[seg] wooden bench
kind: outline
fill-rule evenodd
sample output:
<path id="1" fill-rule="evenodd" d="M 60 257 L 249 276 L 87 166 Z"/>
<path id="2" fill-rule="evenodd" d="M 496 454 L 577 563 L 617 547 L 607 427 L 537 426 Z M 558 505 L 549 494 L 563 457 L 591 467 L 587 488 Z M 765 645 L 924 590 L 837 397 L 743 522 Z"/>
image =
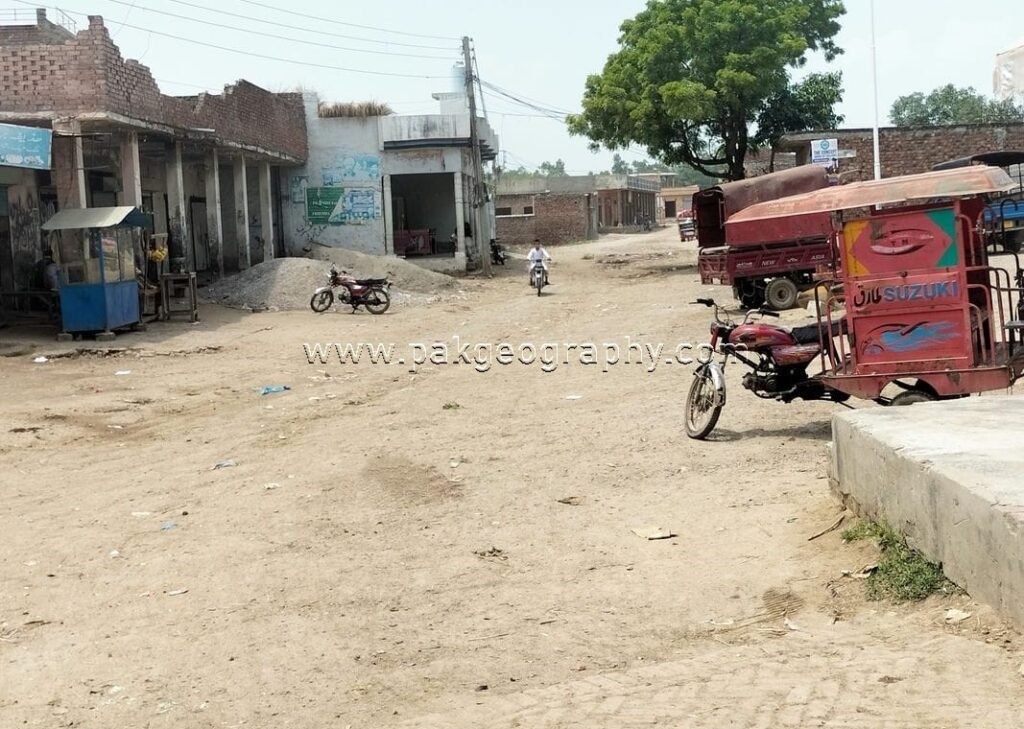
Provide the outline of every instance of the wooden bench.
<path id="1" fill-rule="evenodd" d="M 31 311 L 31 306 L 34 302 L 42 304 L 44 310 L 49 321 L 55 321 L 59 319 L 60 304 L 58 291 L 50 290 L 23 290 L 25 291 L 0 292 L 0 310 L 10 312 L 18 312 Z M 13 299 L 16 303 L 22 301 L 28 308 L 15 307 L 10 309 L 4 305 L 4 300 Z"/>

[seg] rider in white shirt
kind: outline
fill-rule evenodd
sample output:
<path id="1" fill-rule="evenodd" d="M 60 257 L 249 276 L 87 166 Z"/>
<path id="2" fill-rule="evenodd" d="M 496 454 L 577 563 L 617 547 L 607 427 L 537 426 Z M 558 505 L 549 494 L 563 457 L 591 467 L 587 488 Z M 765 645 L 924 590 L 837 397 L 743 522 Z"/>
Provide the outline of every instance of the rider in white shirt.
<path id="1" fill-rule="evenodd" d="M 545 284 L 550 285 L 548 274 L 549 268 L 548 263 L 551 259 L 541 244 L 539 239 L 535 239 L 534 246 L 530 251 L 528 257 L 529 264 L 528 267 L 528 272 L 532 270 L 533 264 L 537 261 L 541 261 L 543 265 L 545 273 Z"/>

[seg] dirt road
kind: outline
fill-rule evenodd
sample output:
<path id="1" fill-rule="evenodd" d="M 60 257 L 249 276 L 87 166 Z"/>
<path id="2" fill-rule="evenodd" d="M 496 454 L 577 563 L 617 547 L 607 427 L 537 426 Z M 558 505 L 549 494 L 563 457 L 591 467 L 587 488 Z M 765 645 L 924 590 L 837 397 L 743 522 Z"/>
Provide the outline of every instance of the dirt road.
<path id="1" fill-rule="evenodd" d="M 681 364 L 581 364 L 577 347 L 547 373 L 537 364 L 413 364 L 417 344 L 488 343 L 665 343 L 665 351 L 707 338 L 708 311 L 687 305 L 699 292 L 692 248 L 669 231 L 553 250 L 552 286 L 539 298 L 529 290 L 522 261 L 488 282 L 467 281 L 464 302 L 395 309 L 383 317 L 305 311 L 250 314 L 208 307 L 199 325 L 171 322 L 117 340 L 118 353 L 32 360 L 62 350 L 40 338 L 35 352 L 0 360 L 0 483 L 0 727 L 633 727 L 1004 727 L 1024 725 L 1020 639 L 967 597 L 936 597 L 914 607 L 864 601 L 862 582 L 841 575 L 873 561 L 871 545 L 842 545 L 838 531 L 808 542 L 840 513 L 824 480 L 831 404 L 765 404 L 741 390 L 734 370 L 730 400 L 714 440 L 694 443 L 682 433 L 682 405 L 692 368 Z M 304 344 L 394 343 L 405 364 L 309 364 Z M 677 536 L 652 542 L 632 532 L 645 527 L 665 527 Z M 972 619 L 951 627 L 942 620 L 949 606 L 971 611 Z M 287 385 L 287 392 L 261 395 L 267 385 Z"/>

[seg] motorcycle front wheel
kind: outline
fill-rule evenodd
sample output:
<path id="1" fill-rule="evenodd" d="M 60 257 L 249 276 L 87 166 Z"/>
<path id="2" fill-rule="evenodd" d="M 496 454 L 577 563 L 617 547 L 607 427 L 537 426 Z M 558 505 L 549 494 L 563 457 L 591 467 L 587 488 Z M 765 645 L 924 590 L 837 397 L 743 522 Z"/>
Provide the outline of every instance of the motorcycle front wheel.
<path id="1" fill-rule="evenodd" d="M 721 402 L 716 388 L 709 372 L 705 367 L 696 373 L 688 394 L 685 409 L 685 427 L 687 435 L 693 439 L 704 440 L 712 431 L 718 422 L 722 408 Z"/>
<path id="2" fill-rule="evenodd" d="M 391 302 L 390 297 L 387 291 L 383 289 L 376 289 L 369 294 L 363 304 L 368 311 L 372 314 L 379 315 L 383 314 L 389 309 Z"/>
<path id="3" fill-rule="evenodd" d="M 334 301 L 334 295 L 332 291 L 329 290 L 317 293 L 314 293 L 310 301 L 311 310 L 317 313 L 321 313 L 325 312 L 330 308 Z"/>

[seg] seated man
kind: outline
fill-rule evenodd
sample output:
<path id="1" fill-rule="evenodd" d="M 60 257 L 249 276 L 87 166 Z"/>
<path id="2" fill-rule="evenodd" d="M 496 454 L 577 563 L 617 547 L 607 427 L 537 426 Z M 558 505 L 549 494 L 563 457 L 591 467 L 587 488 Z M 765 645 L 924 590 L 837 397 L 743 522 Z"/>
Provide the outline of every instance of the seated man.
<path id="1" fill-rule="evenodd" d="M 550 282 L 548 276 L 549 268 L 548 263 L 551 259 L 544 248 L 543 248 L 539 239 L 535 239 L 534 246 L 530 251 L 528 257 L 529 264 L 528 271 L 532 271 L 533 266 L 536 261 L 542 262 L 545 274 L 545 284 L 549 286 Z M 530 282 L 532 286 L 532 278 Z"/>

